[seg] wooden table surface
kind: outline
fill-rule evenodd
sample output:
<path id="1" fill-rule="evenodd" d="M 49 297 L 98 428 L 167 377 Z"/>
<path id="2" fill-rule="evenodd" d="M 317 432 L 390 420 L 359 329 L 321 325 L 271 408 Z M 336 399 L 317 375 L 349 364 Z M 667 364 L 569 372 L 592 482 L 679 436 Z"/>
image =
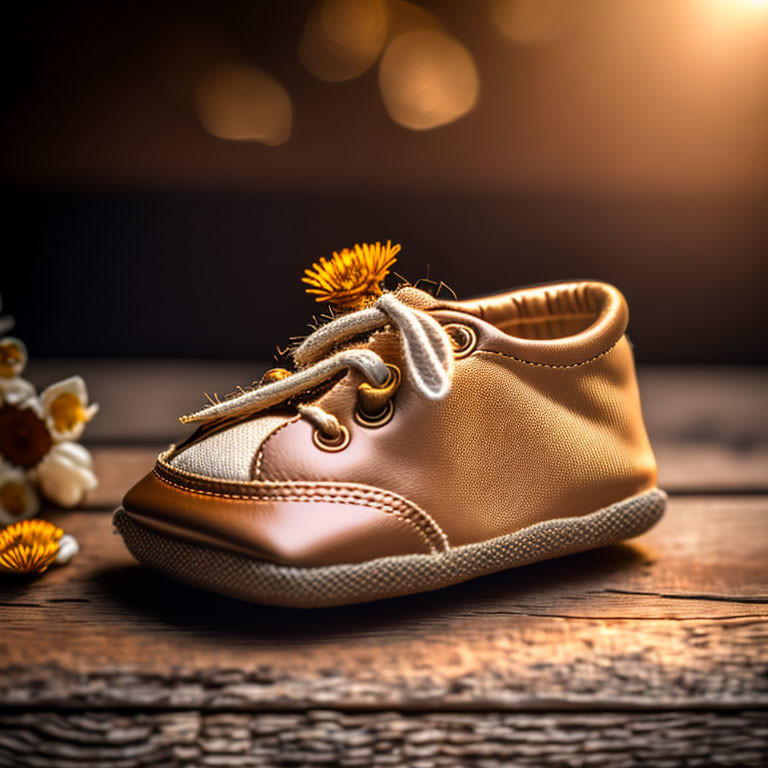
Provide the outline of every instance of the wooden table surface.
<path id="1" fill-rule="evenodd" d="M 748 369 L 643 369 L 641 379 L 648 424 L 661 466 L 660 484 L 672 493 L 667 515 L 654 530 L 628 543 L 492 575 L 436 592 L 360 606 L 310 611 L 271 608 L 234 601 L 175 583 L 136 565 L 112 530 L 110 514 L 129 485 L 149 469 L 158 450 L 179 435 L 174 416 L 199 402 L 203 389 L 224 391 L 258 377 L 261 367 L 242 364 L 48 361 L 32 365 L 30 375 L 40 385 L 75 372 L 83 372 L 102 411 L 88 431 L 101 483 L 79 510 L 50 512 L 50 517 L 79 539 L 82 550 L 73 563 L 32 581 L 0 580 L 0 766 L 294 766 L 298 765 L 487 766 L 667 766 L 768 765 L 768 379 L 768 372 Z"/>

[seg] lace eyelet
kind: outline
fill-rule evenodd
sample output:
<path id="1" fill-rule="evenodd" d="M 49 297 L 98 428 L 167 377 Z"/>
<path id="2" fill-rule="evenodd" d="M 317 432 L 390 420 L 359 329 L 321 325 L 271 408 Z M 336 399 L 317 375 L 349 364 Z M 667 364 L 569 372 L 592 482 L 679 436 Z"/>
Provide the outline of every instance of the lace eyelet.
<path id="1" fill-rule="evenodd" d="M 376 428 L 381 427 L 388 423 L 392 418 L 394 414 L 394 405 L 391 398 L 377 414 L 367 414 L 359 404 L 355 411 L 354 418 L 357 423 L 367 428 Z"/>
<path id="2" fill-rule="evenodd" d="M 384 389 L 392 391 L 396 391 L 400 384 L 401 380 L 401 374 L 399 368 L 392 364 L 387 363 L 386 365 L 388 372 L 387 380 L 377 389 Z"/>
<path id="3" fill-rule="evenodd" d="M 371 428 L 382 426 L 391 419 L 394 409 L 392 399 L 399 388 L 402 379 L 399 368 L 392 364 L 387 363 L 388 373 L 388 379 L 379 387 L 375 387 L 365 381 L 358 386 L 358 402 L 355 414 L 355 421 L 363 426 Z"/>
<path id="4" fill-rule="evenodd" d="M 336 452 L 344 450 L 349 444 L 351 438 L 349 430 L 344 426 L 340 424 L 340 433 L 338 437 L 331 439 L 324 435 L 316 428 L 313 432 L 313 443 L 320 449 L 327 452 Z"/>
<path id="5" fill-rule="evenodd" d="M 444 326 L 445 332 L 449 335 L 453 349 L 454 358 L 458 359 L 466 357 L 473 352 L 477 344 L 477 336 L 475 332 L 471 327 L 459 324 L 452 323 Z"/>

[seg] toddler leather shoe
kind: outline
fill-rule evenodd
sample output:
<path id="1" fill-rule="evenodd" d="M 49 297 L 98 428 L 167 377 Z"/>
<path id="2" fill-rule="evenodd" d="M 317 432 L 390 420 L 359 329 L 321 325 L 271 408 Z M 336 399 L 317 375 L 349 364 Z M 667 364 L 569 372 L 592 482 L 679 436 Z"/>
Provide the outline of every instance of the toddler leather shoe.
<path id="1" fill-rule="evenodd" d="M 656 465 L 643 422 L 632 352 L 625 333 L 629 316 L 625 299 L 617 289 L 601 282 L 579 281 L 530 287 L 466 301 L 444 300 L 409 285 L 385 293 L 380 285 L 400 247 L 376 243 L 345 250 L 312 266 L 304 279 L 317 299 L 334 304 L 332 316 L 292 350 L 293 370 L 272 369 L 257 383 L 181 418 L 198 426 L 191 436 L 159 456 L 154 470 L 129 491 L 113 519 L 129 550 L 142 563 L 189 584 L 251 601 L 297 607 L 342 605 L 437 589 L 485 574 L 625 540 L 650 528 L 663 514 L 667 496 L 656 487 Z"/>

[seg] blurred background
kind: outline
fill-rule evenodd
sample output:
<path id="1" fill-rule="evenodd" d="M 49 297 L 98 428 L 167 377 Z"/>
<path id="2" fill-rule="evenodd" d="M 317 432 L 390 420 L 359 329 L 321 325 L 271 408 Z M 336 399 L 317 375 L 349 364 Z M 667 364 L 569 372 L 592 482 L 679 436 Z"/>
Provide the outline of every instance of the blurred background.
<path id="1" fill-rule="evenodd" d="M 320 309 L 302 292 L 301 273 L 314 260 L 356 242 L 391 239 L 404 245 L 396 270 L 412 281 L 425 276 L 448 283 L 462 299 L 534 282 L 587 277 L 612 281 L 627 294 L 632 312 L 630 332 L 642 363 L 765 363 L 765 292 L 768 267 L 768 0 L 381 0 L 138 2 L 27 2 L 6 8 L 2 52 L 6 77 L 0 147 L 7 213 L 0 293 L 33 357 L 169 357 L 267 360 Z"/>

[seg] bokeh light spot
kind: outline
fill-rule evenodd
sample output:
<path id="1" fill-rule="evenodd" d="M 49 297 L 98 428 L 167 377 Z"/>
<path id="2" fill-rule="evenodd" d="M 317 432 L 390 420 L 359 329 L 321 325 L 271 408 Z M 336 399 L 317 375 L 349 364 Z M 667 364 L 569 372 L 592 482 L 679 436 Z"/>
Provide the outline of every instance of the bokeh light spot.
<path id="1" fill-rule="evenodd" d="M 503 36 L 512 42 L 522 44 L 542 42 L 552 39 L 557 36 L 562 19 L 563 8 L 562 0 L 492 0 L 491 9 L 491 19 Z"/>
<path id="2" fill-rule="evenodd" d="M 479 88 L 477 70 L 470 54 L 464 46 L 444 33 L 433 30 L 417 30 L 397 37 L 389 43 L 380 62 L 379 80 L 382 97 L 387 111 L 396 123 L 414 130 L 426 130 L 450 123 L 468 113 L 476 104 Z"/>
<path id="3" fill-rule="evenodd" d="M 207 131 L 217 137 L 232 140 L 256 141 L 271 146 L 278 146 L 290 138 L 292 118 L 292 105 L 290 95 L 273 77 L 259 69 L 235 64 L 218 66 L 203 77 L 197 89 L 196 97 L 198 116 Z"/>
<path id="4" fill-rule="evenodd" d="M 309 72 L 319 79 L 334 82 L 352 79 L 362 74 L 377 60 L 386 41 L 388 24 L 388 8 L 384 0 L 323 0 L 310 11 L 298 52 L 302 62 Z"/>
<path id="5" fill-rule="evenodd" d="M 407 0 L 388 0 L 389 19 L 388 32 L 389 40 L 408 32 L 420 29 L 429 29 L 442 30 L 442 25 L 435 15 L 423 8 Z"/>

